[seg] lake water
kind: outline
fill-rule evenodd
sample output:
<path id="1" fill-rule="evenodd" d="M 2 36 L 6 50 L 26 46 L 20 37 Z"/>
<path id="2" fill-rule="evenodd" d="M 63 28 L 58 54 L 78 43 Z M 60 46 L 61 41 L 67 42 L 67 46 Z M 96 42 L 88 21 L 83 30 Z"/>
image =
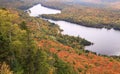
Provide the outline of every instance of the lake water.
<path id="1" fill-rule="evenodd" d="M 61 13 L 61 11 L 59 10 L 52 9 L 44 7 L 40 4 L 39 4 L 37 5 L 36 5 L 29 9 L 31 11 L 30 16 L 35 16 L 33 17 L 43 14 L 52 14 Z"/>
<path id="2" fill-rule="evenodd" d="M 61 29 L 65 30 L 61 33 L 63 34 L 67 34 L 73 36 L 79 36 L 86 39 L 87 40 L 92 42 L 93 44 L 94 42 L 94 45 L 88 46 L 85 47 L 85 49 L 90 51 L 95 52 L 98 54 L 109 55 L 118 55 L 116 56 L 120 55 L 120 31 L 112 30 L 114 29 L 108 30 L 104 28 L 103 29 L 93 28 L 92 28 L 81 26 L 77 24 L 71 23 L 64 21 L 59 20 L 61 21 L 48 20 L 51 22 L 59 25 Z M 29 9 L 30 10 L 31 10 L 30 16 L 34 16 L 35 17 L 42 14 L 54 14 L 61 13 L 61 11 L 59 10 L 57 10 L 49 8 L 42 6 L 40 5 L 42 4 L 37 4 L 39 5 L 36 5 Z"/>

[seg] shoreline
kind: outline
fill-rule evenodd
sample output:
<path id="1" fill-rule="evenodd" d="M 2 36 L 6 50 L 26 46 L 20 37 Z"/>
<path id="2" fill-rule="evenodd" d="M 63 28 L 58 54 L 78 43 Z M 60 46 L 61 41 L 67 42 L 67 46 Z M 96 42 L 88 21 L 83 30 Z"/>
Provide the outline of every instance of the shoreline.
<path id="1" fill-rule="evenodd" d="M 103 24 L 99 24 L 95 26 L 90 25 L 80 22 L 76 22 L 78 21 L 74 22 L 73 20 L 64 19 L 51 17 L 50 18 L 46 16 L 42 15 L 37 17 L 40 17 L 48 19 L 56 20 L 56 21 L 60 20 L 72 23 L 80 25 L 85 27 L 96 28 L 100 29 L 104 28 L 108 30 L 113 29 L 117 31 L 120 31 L 120 28 L 118 27 L 113 26 L 115 25 L 110 25 L 106 26 Z M 46 7 L 52 9 L 60 10 L 61 11 L 63 9 L 56 8 L 53 6 L 54 7 L 46 5 L 43 3 L 36 3 L 28 7 L 29 8 L 34 6 L 35 5 L 41 4 L 41 6 Z"/>
<path id="2" fill-rule="evenodd" d="M 105 26 L 101 24 L 99 24 L 95 26 L 88 25 L 81 22 L 75 22 L 71 20 L 63 19 L 60 18 L 60 20 L 59 18 L 49 17 L 42 15 L 40 16 L 38 16 L 46 19 L 56 20 L 54 21 L 61 21 L 59 20 L 63 21 L 64 21 L 75 24 L 86 27 L 91 28 L 95 28 L 100 29 L 104 28 L 108 30 L 115 29 L 113 30 L 120 31 L 120 28 L 116 27 L 115 27 L 112 25 Z"/>
<path id="3" fill-rule="evenodd" d="M 73 21 L 64 19 L 61 19 L 57 18 L 59 19 L 49 17 L 45 16 L 47 17 L 44 17 L 41 15 L 38 16 L 34 18 L 36 18 L 40 17 L 49 19 L 53 20 L 57 20 L 58 21 L 59 20 L 69 22 L 75 24 L 76 24 L 87 27 L 96 28 L 98 28 L 101 29 L 106 27 L 101 26 L 101 25 L 96 27 L 92 27 L 85 24 L 81 24 Z M 97 55 L 103 56 L 103 54 L 96 54 L 97 53 L 89 50 L 83 49 L 86 51 L 91 52 L 95 54 Z M 108 57 L 113 56 L 115 55 L 106 55 L 105 56 L 106 56 Z M 105 28 L 108 29 L 108 30 L 111 29 L 113 28 Z M 91 46 L 90 44 L 89 46 Z M 116 56 L 117 56 L 116 54 L 115 57 Z M 42 4 L 41 3 L 41 5 L 42 5 Z M 33 7 L 33 6 L 32 5 L 32 7 Z"/>
<path id="4" fill-rule="evenodd" d="M 66 21 L 66 22 L 70 22 L 71 23 L 77 24 L 82 26 L 85 26 L 85 27 L 90 27 L 90 28 L 98 28 L 98 29 L 101 29 L 104 28 L 108 30 L 113 29 L 117 31 L 120 31 L 120 27 L 116 27 L 116 25 L 115 24 L 107 25 L 107 24 L 104 25 L 104 24 L 97 24 L 98 25 L 92 26 L 92 25 L 86 24 L 84 22 L 77 22 L 77 21 L 69 20 L 69 19 L 64 19 L 64 18 L 54 18 L 54 17 L 44 16 L 44 15 L 41 15 L 40 17 L 46 18 L 46 19 L 52 19 L 52 20 L 55 20 L 58 21 L 58 20 Z M 62 12 L 61 10 L 63 9 L 61 9 L 53 6 L 50 6 L 43 3 L 38 3 L 41 4 L 43 7 L 51 8 L 52 9 L 60 10 Z M 106 26 L 107 25 L 107 26 Z"/>
<path id="5" fill-rule="evenodd" d="M 40 4 L 44 7 L 52 9 L 59 10 L 61 11 L 63 9 L 59 8 L 53 6 L 49 6 L 43 3 L 38 3 Z"/>

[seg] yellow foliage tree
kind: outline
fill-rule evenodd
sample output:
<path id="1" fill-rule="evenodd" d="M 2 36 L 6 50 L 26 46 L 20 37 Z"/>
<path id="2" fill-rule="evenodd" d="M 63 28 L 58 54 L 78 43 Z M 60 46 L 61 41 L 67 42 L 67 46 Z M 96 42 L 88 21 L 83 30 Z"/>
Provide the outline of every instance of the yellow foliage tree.
<path id="1" fill-rule="evenodd" d="M 12 70 L 11 72 L 10 69 L 9 65 L 7 65 L 4 61 L 1 65 L 0 63 L 0 74 L 13 74 Z"/>

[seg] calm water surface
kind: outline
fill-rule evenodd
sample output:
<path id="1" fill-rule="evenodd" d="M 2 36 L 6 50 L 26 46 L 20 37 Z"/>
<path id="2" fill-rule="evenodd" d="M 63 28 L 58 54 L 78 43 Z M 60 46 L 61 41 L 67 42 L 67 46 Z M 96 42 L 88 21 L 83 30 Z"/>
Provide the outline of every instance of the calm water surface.
<path id="1" fill-rule="evenodd" d="M 37 5 L 36 5 L 29 9 L 31 11 L 30 16 L 35 16 L 33 17 L 43 14 L 52 14 L 61 13 L 61 11 L 59 10 L 52 9 L 44 7 L 40 4 L 39 4 Z"/>
<path id="2" fill-rule="evenodd" d="M 75 36 L 79 36 L 86 39 L 86 40 L 90 41 L 94 43 L 94 45 L 88 46 L 84 49 L 95 52 L 98 54 L 111 55 L 120 55 L 120 31 L 116 31 L 112 29 L 110 30 L 108 30 L 104 28 L 102 29 L 92 28 L 81 26 L 77 24 L 71 23 L 64 21 L 59 20 L 61 21 L 48 20 L 51 22 L 59 25 L 61 29 L 65 30 L 61 33 L 70 35 Z M 31 10 L 30 16 L 34 16 L 35 17 L 42 14 L 54 14 L 61 13 L 61 11 L 60 10 L 50 9 L 52 8 L 47 8 L 43 6 L 40 5 L 42 4 L 37 4 L 39 5 L 36 5 L 29 9 L 30 10 Z"/>

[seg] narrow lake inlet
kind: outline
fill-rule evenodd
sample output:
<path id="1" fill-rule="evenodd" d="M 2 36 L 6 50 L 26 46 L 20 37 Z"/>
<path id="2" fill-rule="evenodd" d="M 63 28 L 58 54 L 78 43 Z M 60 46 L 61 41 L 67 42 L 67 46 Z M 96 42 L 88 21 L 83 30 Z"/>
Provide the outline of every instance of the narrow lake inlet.
<path id="1" fill-rule="evenodd" d="M 64 21 L 61 20 L 57 21 L 50 19 L 49 22 L 57 24 L 61 27 L 60 28 L 64 30 L 62 33 L 63 34 L 67 34 L 73 36 L 79 36 L 86 39 L 87 40 L 92 42 L 93 44 L 94 42 L 94 45 L 88 46 L 87 45 L 85 49 L 90 51 L 95 52 L 98 54 L 107 55 L 115 55 L 119 56 L 120 54 L 120 31 L 112 30 L 114 29 L 108 30 L 104 28 L 100 29 L 96 28 L 92 28 L 81 26 L 77 24 L 72 23 Z M 36 5 L 30 8 L 29 10 L 31 11 L 30 16 L 36 17 L 37 16 L 44 14 L 54 14 L 61 13 L 61 11 L 59 10 L 57 10 L 45 7 L 40 4 Z"/>

